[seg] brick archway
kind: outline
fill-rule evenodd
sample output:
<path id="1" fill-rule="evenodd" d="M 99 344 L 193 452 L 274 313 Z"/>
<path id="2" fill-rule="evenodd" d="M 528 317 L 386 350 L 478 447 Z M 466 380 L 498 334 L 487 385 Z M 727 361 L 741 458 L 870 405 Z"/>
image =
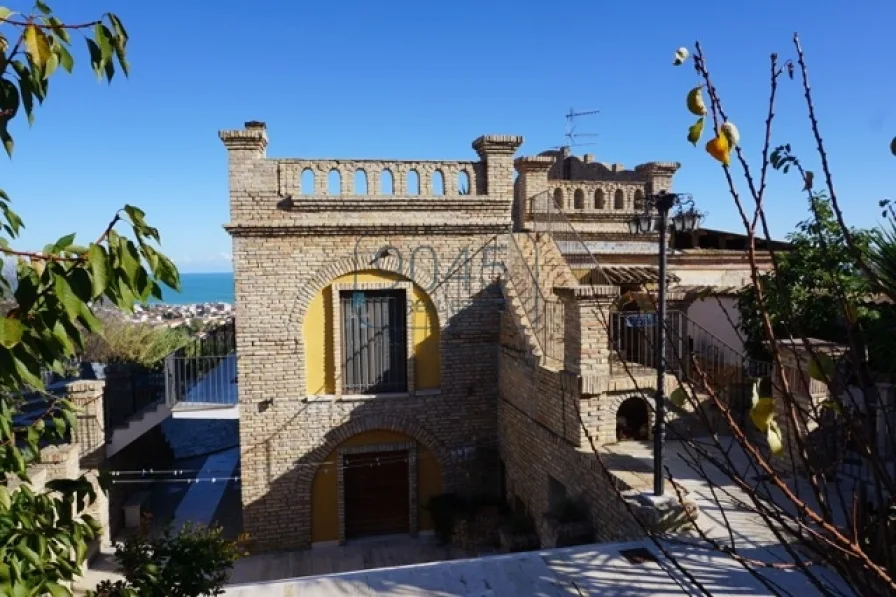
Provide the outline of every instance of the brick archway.
<path id="1" fill-rule="evenodd" d="M 616 418 L 623 403 L 633 398 L 640 399 L 644 401 L 647 413 L 648 439 L 653 438 L 653 433 L 655 421 L 655 412 L 652 395 L 642 392 L 627 392 L 613 396 L 606 405 L 607 412 L 613 424 L 613 442 L 618 439 L 615 432 L 616 426 Z"/>
<path id="2" fill-rule="evenodd" d="M 323 463 L 327 456 L 341 444 L 357 434 L 372 431 L 392 431 L 409 436 L 425 446 L 434 456 L 442 470 L 443 477 L 448 478 L 447 471 L 453 460 L 449 451 L 429 430 L 413 419 L 397 415 L 377 414 L 352 419 L 327 433 L 325 442 L 301 458 L 310 463 Z M 296 488 L 301 495 L 309 495 L 318 466 L 301 466 L 297 472 Z"/>
<path id="3" fill-rule="evenodd" d="M 318 294 L 336 278 L 359 271 L 378 271 L 399 275 L 414 283 L 423 290 L 435 307 L 440 327 L 445 325 L 448 319 L 448 314 L 445 308 L 448 303 L 441 287 L 437 287 L 431 292 L 426 292 L 426 288 L 433 285 L 432 274 L 423 268 L 416 267 L 411 271 L 409 259 L 400 260 L 391 255 L 378 260 L 376 265 L 362 264 L 354 257 L 347 257 L 333 262 L 319 270 L 309 279 L 302 283 L 287 323 L 287 338 L 301 348 L 302 341 L 301 328 L 310 303 Z"/>

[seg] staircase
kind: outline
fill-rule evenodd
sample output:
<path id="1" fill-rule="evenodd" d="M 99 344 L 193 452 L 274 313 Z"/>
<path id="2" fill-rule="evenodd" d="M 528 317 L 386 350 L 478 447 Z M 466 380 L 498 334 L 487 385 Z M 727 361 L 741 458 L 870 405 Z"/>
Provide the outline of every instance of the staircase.
<path id="1" fill-rule="evenodd" d="M 510 233 L 507 244 L 506 279 L 502 280 L 503 290 L 512 310 L 518 327 L 531 354 L 537 358 L 542 365 L 554 368 L 562 367 L 564 359 L 564 318 L 563 305 L 553 294 L 554 285 L 558 283 L 572 284 L 575 279 L 550 237 L 537 238 L 527 233 Z"/>
<path id="2" fill-rule="evenodd" d="M 106 458 L 113 456 L 171 416 L 172 411 L 164 401 L 150 404 L 140 411 L 136 413 L 123 425 L 113 428 L 107 437 L 106 452 Z"/>

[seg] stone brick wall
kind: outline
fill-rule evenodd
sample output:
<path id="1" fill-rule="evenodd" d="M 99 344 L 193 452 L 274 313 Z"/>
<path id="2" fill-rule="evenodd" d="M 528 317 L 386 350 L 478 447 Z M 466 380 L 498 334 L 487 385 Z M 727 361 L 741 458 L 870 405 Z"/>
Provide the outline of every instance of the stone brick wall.
<path id="1" fill-rule="evenodd" d="M 633 539 L 641 536 L 637 525 L 627 512 L 622 501 L 613 490 L 609 479 L 602 470 L 589 446 L 577 447 L 569 438 L 559 434 L 551 427 L 557 427 L 557 420 L 551 425 L 543 424 L 521 408 L 510 389 L 520 380 L 515 356 L 502 353 L 502 397 L 498 409 L 498 422 L 500 453 L 505 469 L 505 481 L 508 498 L 521 500 L 535 521 L 543 544 L 547 543 L 548 529 L 543 517 L 549 510 L 548 499 L 549 476 L 564 485 L 569 496 L 587 504 L 596 539 L 600 541 L 619 541 Z M 541 394 L 537 397 L 542 401 L 556 400 L 558 396 Z M 534 406 L 521 401 L 524 408 L 531 410 Z"/>
<path id="2" fill-rule="evenodd" d="M 496 454 L 497 420 L 496 407 L 501 298 L 495 265 L 499 259 L 496 239 L 509 230 L 512 195 L 513 154 L 522 139 L 504 136 L 480 137 L 474 143 L 480 162 L 419 162 L 279 160 L 265 158 L 267 135 L 263 125 L 248 122 L 246 129 L 219 134 L 230 152 L 231 232 L 233 236 L 240 405 L 240 433 L 244 528 L 257 551 L 307 547 L 311 540 L 311 488 L 317 466 L 338 444 L 357 433 L 378 429 L 407 433 L 429 448 L 442 468 L 444 490 L 462 493 L 497 493 L 498 485 Z M 335 278 L 358 270 L 377 270 L 401 275 L 429 292 L 439 318 L 441 387 L 434 391 L 363 397 L 307 396 L 302 325 L 310 301 Z M 393 174 L 394 194 L 358 196 L 345 180 L 360 166 L 367 172 L 368 190 L 379 188 L 377 176 L 388 168 Z M 342 174 L 342 195 L 326 195 L 322 175 L 335 168 Z M 470 172 L 472 195 L 462 195 L 448 180 L 461 169 Z M 300 185 L 301 169 L 316 172 L 314 195 L 306 198 Z M 445 195 L 432 195 L 430 179 L 435 170 L 446 174 Z M 406 181 L 410 170 L 418 171 L 423 195 L 411 195 Z"/>

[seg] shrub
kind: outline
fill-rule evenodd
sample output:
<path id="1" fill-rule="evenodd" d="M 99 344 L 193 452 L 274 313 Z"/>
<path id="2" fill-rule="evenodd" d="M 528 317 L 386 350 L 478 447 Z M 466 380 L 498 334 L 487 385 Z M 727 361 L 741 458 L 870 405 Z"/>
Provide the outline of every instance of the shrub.
<path id="1" fill-rule="evenodd" d="M 231 569 L 236 560 L 244 554 L 242 538 L 236 541 L 227 540 L 222 537 L 220 527 L 207 528 L 186 524 L 179 533 L 173 534 L 169 526 L 161 537 L 153 539 L 142 533 L 131 536 L 122 544 L 116 545 L 116 561 L 125 577 L 125 581 L 103 581 L 90 597 L 200 597 L 221 595 Z"/>
<path id="2" fill-rule="evenodd" d="M 178 328 L 157 327 L 148 324 L 131 322 L 123 319 L 112 319 L 104 324 L 104 335 L 90 335 L 86 341 L 82 357 L 85 361 L 112 364 L 135 364 L 150 368 L 157 367 L 165 356 L 187 344 L 190 338 L 188 331 Z"/>

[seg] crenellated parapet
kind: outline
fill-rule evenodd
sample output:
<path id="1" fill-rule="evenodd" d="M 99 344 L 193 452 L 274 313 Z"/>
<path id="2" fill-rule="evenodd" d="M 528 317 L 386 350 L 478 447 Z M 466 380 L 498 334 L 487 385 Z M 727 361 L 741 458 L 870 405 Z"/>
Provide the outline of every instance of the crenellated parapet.
<path id="1" fill-rule="evenodd" d="M 596 162 L 591 154 L 580 157 L 570 155 L 568 148 L 543 152 L 537 156 L 517 158 L 515 164 L 519 174 L 516 185 L 516 199 L 515 220 L 519 229 L 529 226 L 526 222 L 541 218 L 555 209 L 560 208 L 571 221 L 582 223 L 580 231 L 627 232 L 627 221 L 633 214 L 643 211 L 647 197 L 662 190 L 671 190 L 673 176 L 681 165 L 675 162 L 650 162 L 638 165 L 633 169 L 627 169 L 621 164 L 611 164 Z"/>
<path id="2" fill-rule="evenodd" d="M 322 232 L 343 233 L 382 226 L 391 229 L 412 228 L 418 231 L 442 229 L 457 232 L 466 228 L 504 230 L 510 225 L 513 194 L 513 155 L 522 142 L 522 137 L 505 135 L 481 136 L 472 143 L 480 161 L 268 158 L 266 152 L 268 138 L 264 122 L 246 122 L 244 129 L 220 131 L 219 136 L 229 152 L 231 221 L 227 228 L 234 233 L 269 233 L 313 234 Z"/>

